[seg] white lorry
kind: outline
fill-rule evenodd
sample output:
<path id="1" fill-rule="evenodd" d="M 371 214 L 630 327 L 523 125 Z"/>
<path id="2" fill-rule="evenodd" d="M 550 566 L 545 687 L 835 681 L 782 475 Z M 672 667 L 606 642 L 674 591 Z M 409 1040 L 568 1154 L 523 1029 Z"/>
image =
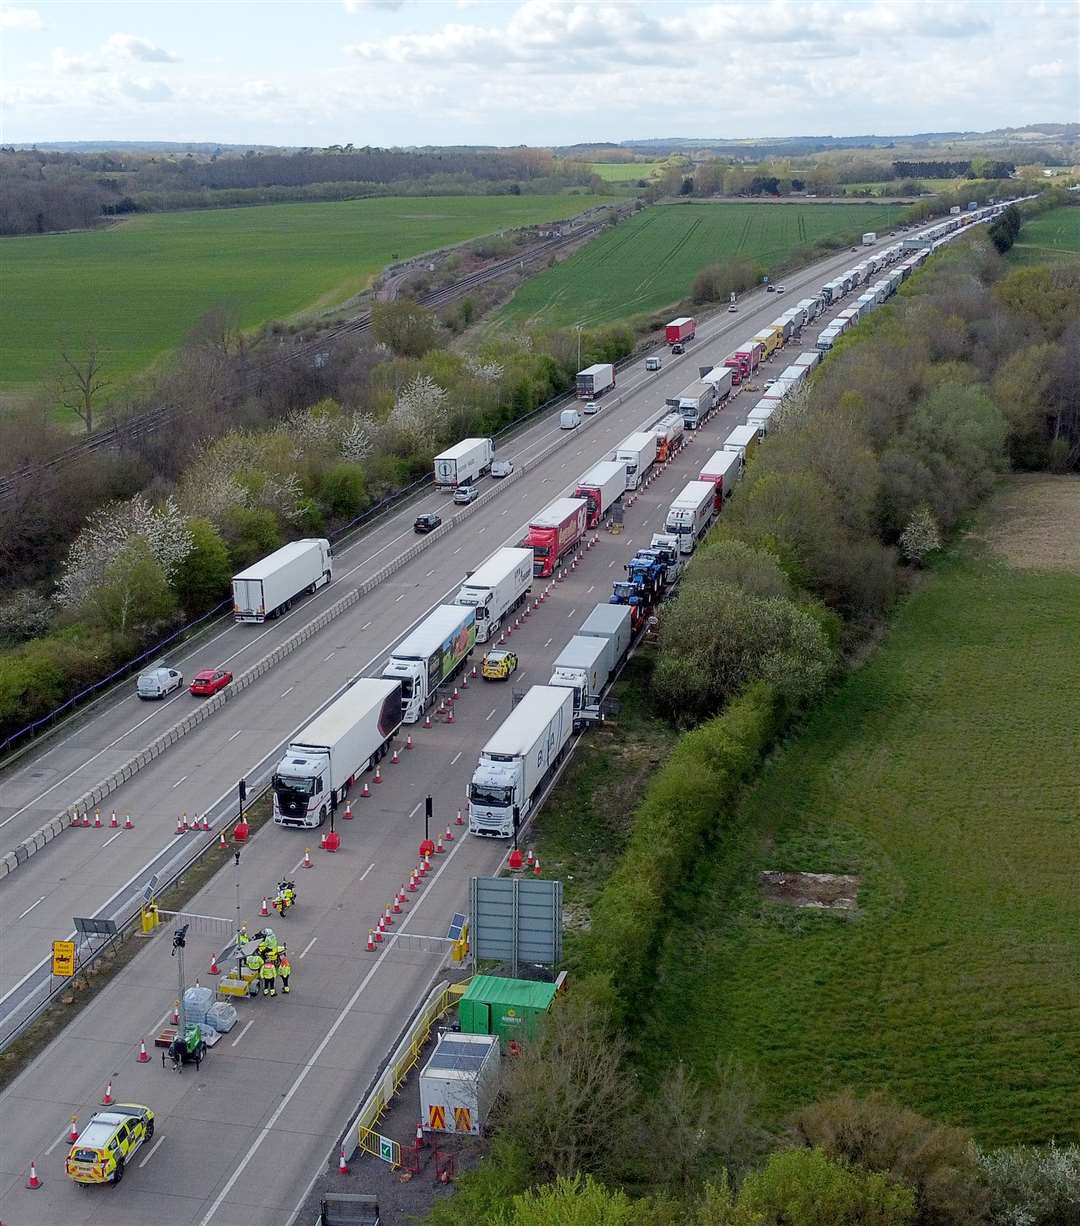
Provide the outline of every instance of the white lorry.
<path id="1" fill-rule="evenodd" d="M 665 526 L 667 532 L 679 535 L 681 553 L 688 554 L 694 551 L 697 542 L 704 534 L 712 520 L 715 510 L 715 484 L 711 481 L 698 479 L 687 483 L 668 509 Z"/>
<path id="2" fill-rule="evenodd" d="M 758 427 L 747 425 L 743 425 L 734 429 L 725 440 L 723 444 L 723 450 L 733 451 L 740 455 L 744 463 L 748 460 L 759 439 Z"/>
<path id="3" fill-rule="evenodd" d="M 455 673 L 472 650 L 476 640 L 476 612 L 474 608 L 452 604 L 439 606 L 391 652 L 391 656 L 383 670 L 383 679 L 400 681 L 402 693 L 403 722 L 414 724 L 434 701 L 438 687 Z"/>
<path id="4" fill-rule="evenodd" d="M 579 634 L 571 638 L 555 660 L 548 686 L 571 688 L 574 695 L 574 710 L 578 714 L 587 708 L 598 708 L 601 693 L 610 678 L 615 665 L 613 641 L 609 638 Z"/>
<path id="5" fill-rule="evenodd" d="M 746 425 L 754 426 L 757 430 L 760 438 L 764 438 L 769 431 L 770 424 L 779 402 L 773 401 L 762 401 L 748 413 Z"/>
<path id="6" fill-rule="evenodd" d="M 657 443 L 655 432 L 635 432 L 622 441 L 614 453 L 613 459 L 624 464 L 626 469 L 626 490 L 637 489 L 656 459 Z"/>
<path id="7" fill-rule="evenodd" d="M 699 379 L 690 384 L 677 395 L 666 399 L 666 405 L 679 411 L 683 414 L 685 428 L 689 430 L 697 429 L 702 424 L 717 402 L 717 393 L 713 384 Z"/>
<path id="8" fill-rule="evenodd" d="M 319 826 L 343 798 L 356 775 L 373 766 L 386 754 L 402 721 L 401 686 L 395 681 L 363 678 L 355 682 L 291 740 L 272 777 L 274 823 L 288 827 L 312 828 Z"/>
<path id="9" fill-rule="evenodd" d="M 578 635 L 602 637 L 610 639 L 612 643 L 612 668 L 616 667 L 624 657 L 629 649 L 632 635 L 631 608 L 626 605 L 613 605 L 606 603 L 596 605 L 578 631 Z"/>
<path id="10" fill-rule="evenodd" d="M 234 576 L 232 580 L 233 614 L 237 622 L 261 623 L 288 610 L 297 598 L 306 593 L 312 593 L 332 580 L 331 542 L 324 538 L 312 538 L 292 542 Z"/>
<path id="11" fill-rule="evenodd" d="M 503 619 L 524 601 L 530 589 L 533 576 L 533 553 L 531 549 L 515 548 L 502 548 L 467 577 L 454 600 L 454 604 L 474 608 L 476 616 L 476 642 L 484 642 L 498 635 Z"/>
<path id="12" fill-rule="evenodd" d="M 701 381 L 712 386 L 714 390 L 714 406 L 719 404 L 729 396 L 731 390 L 733 370 L 729 367 L 723 366 L 714 366 L 712 369 L 702 374 Z"/>
<path id="13" fill-rule="evenodd" d="M 468 438 L 434 457 L 434 481 L 437 488 L 451 490 L 460 485 L 467 485 L 489 472 L 495 455 L 494 441 L 490 438 Z"/>
<path id="14" fill-rule="evenodd" d="M 597 363 L 577 373 L 575 384 L 577 398 L 584 400 L 590 400 L 598 398 L 615 385 L 615 371 L 612 363 Z"/>
<path id="15" fill-rule="evenodd" d="M 561 759 L 573 732 L 573 692 L 565 687 L 532 686 L 483 748 L 469 787 L 469 829 L 471 834 L 507 838 L 513 836 L 515 810 L 521 820 L 529 813 L 550 773 Z"/>

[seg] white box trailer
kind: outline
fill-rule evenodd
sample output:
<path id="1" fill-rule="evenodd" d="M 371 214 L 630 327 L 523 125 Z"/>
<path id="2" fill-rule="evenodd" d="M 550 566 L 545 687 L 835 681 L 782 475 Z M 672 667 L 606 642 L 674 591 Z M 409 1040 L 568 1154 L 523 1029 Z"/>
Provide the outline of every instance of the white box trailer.
<path id="1" fill-rule="evenodd" d="M 804 313 L 804 318 L 807 323 L 812 322 L 820 312 L 822 303 L 820 297 L 815 298 L 807 298 L 799 301 L 797 305 Z"/>
<path id="2" fill-rule="evenodd" d="M 805 364 L 801 365 L 794 363 L 782 371 L 778 377 L 777 382 L 789 382 L 797 387 L 800 386 L 807 376 L 807 369 Z"/>
<path id="3" fill-rule="evenodd" d="M 455 673 L 472 650 L 476 640 L 476 609 L 453 604 L 439 606 L 428 615 L 421 624 L 394 648 L 383 672 L 383 678 L 400 682 L 402 688 L 403 722 L 414 723 L 434 701 L 438 687 Z"/>
<path id="4" fill-rule="evenodd" d="M 795 359 L 794 366 L 804 368 L 808 372 L 813 370 L 820 361 L 820 354 L 815 351 L 809 351 L 800 355 Z"/>
<path id="5" fill-rule="evenodd" d="M 498 635 L 503 619 L 523 602 L 530 589 L 533 576 L 533 553 L 531 549 L 507 548 L 499 550 L 476 570 L 468 575 L 454 600 L 453 604 L 474 608 L 476 615 L 476 642 L 483 642 Z"/>
<path id="6" fill-rule="evenodd" d="M 720 450 L 712 454 L 699 473 L 699 480 L 712 482 L 715 492 L 714 498 L 716 510 L 720 510 L 724 499 L 731 496 L 743 466 L 742 456 L 736 451 Z"/>
<path id="7" fill-rule="evenodd" d="M 233 614 L 236 622 L 261 623 L 286 611 L 297 598 L 306 593 L 312 593 L 332 580 L 331 544 L 326 538 L 310 538 L 289 543 L 232 578 Z"/>
<path id="8" fill-rule="evenodd" d="M 499 1037 L 495 1035 L 448 1033 L 440 1034 L 434 1051 L 418 1077 L 423 1131 L 476 1136 L 481 1135 L 498 1092 L 500 1065 Z"/>
<path id="9" fill-rule="evenodd" d="M 615 371 L 612 363 L 597 363 L 577 373 L 576 378 L 576 394 L 579 399 L 587 400 L 598 398 L 615 385 Z"/>
<path id="10" fill-rule="evenodd" d="M 655 432 L 636 432 L 625 438 L 615 451 L 613 459 L 623 464 L 626 471 L 626 490 L 636 489 L 655 461 L 657 444 Z"/>
<path id="11" fill-rule="evenodd" d="M 716 366 L 701 376 L 701 381 L 711 385 L 714 390 L 714 406 L 726 399 L 731 392 L 733 369 L 725 366 Z"/>
<path id="12" fill-rule="evenodd" d="M 697 479 L 687 483 L 668 509 L 665 525 L 665 531 L 679 535 L 681 552 L 686 554 L 692 553 L 696 547 L 697 540 L 701 538 L 709 527 L 716 509 L 714 481 Z"/>
<path id="13" fill-rule="evenodd" d="M 386 753 L 402 721 L 401 687 L 398 681 L 364 678 L 357 680 L 291 740 L 272 777 L 274 823 L 287 827 L 318 827 L 343 798 L 356 775 L 374 766 Z"/>
<path id="14" fill-rule="evenodd" d="M 776 379 L 771 386 L 763 391 L 761 399 L 769 401 L 779 402 L 787 398 L 795 388 L 795 384 L 788 380 L 784 379 Z"/>
<path id="15" fill-rule="evenodd" d="M 574 695 L 574 709 L 578 711 L 598 704 L 601 693 L 608 681 L 614 668 L 613 643 L 609 638 L 579 634 L 572 637 L 554 661 L 552 674 L 548 686 L 570 688 Z"/>
<path id="16" fill-rule="evenodd" d="M 862 244 L 865 246 L 871 246 L 878 241 L 876 232 L 867 232 L 862 235 Z"/>
<path id="17" fill-rule="evenodd" d="M 714 384 L 698 379 L 691 383 L 678 394 L 666 399 L 666 405 L 679 411 L 683 415 L 685 427 L 690 430 L 697 428 L 715 405 L 717 396 Z"/>
<path id="18" fill-rule="evenodd" d="M 744 462 L 749 458 L 757 444 L 759 437 L 757 427 L 744 425 L 735 428 L 724 441 L 722 449 L 737 452 L 742 458 Z"/>
<path id="19" fill-rule="evenodd" d="M 760 437 L 764 438 L 768 434 L 770 422 L 776 412 L 776 402 L 767 402 L 757 405 L 747 416 L 747 424 L 756 428 Z"/>
<path id="20" fill-rule="evenodd" d="M 573 692 L 565 687 L 532 686 L 483 748 L 469 788 L 469 828 L 471 834 L 507 838 L 512 837 L 515 806 L 522 820 L 529 813 L 550 773 L 560 760 L 573 733 Z"/>
<path id="21" fill-rule="evenodd" d="M 600 461 L 580 477 L 576 483 L 574 497 L 584 499 L 587 504 L 587 527 L 596 528 L 626 491 L 626 466 L 616 461 Z"/>
<path id="22" fill-rule="evenodd" d="M 494 441 L 490 438 L 468 438 L 434 457 L 434 484 L 441 489 L 452 489 L 470 483 L 489 472 L 495 453 Z"/>
<path id="23" fill-rule="evenodd" d="M 578 631 L 578 635 L 608 638 L 611 642 L 612 658 L 612 670 L 616 667 L 629 649 L 632 633 L 630 606 L 605 604 L 596 605 Z"/>

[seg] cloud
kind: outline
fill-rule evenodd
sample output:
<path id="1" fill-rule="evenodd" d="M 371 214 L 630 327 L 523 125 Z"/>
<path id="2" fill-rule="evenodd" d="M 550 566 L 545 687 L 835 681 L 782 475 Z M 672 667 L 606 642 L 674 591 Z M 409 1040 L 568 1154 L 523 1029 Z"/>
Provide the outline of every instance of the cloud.
<path id="1" fill-rule="evenodd" d="M 106 71 L 105 65 L 95 58 L 73 54 L 69 54 L 63 47 L 58 47 L 53 50 L 51 60 L 53 73 L 58 76 L 79 76 L 100 73 Z"/>
<path id="2" fill-rule="evenodd" d="M 353 14 L 369 10 L 398 11 L 403 7 L 405 0 L 343 0 L 344 8 L 348 13 Z"/>
<path id="3" fill-rule="evenodd" d="M 130 78 L 119 81 L 117 88 L 121 94 L 138 102 L 163 102 L 173 97 L 173 92 L 169 85 L 160 79 L 152 78 Z"/>
<path id="4" fill-rule="evenodd" d="M 115 33 L 108 38 L 103 46 L 103 53 L 135 61 L 161 63 L 171 63 L 178 62 L 178 58 L 164 49 L 149 41 L 130 34 Z"/>
<path id="5" fill-rule="evenodd" d="M 1026 70 L 1027 77 L 1038 80 L 1048 80 L 1060 78 L 1066 76 L 1068 69 L 1062 60 L 1054 61 L 1029 65 Z"/>
<path id="6" fill-rule="evenodd" d="M 20 6 L 0 5 L 0 30 L 27 32 L 38 31 L 44 29 L 44 23 L 40 14 L 36 9 Z"/>

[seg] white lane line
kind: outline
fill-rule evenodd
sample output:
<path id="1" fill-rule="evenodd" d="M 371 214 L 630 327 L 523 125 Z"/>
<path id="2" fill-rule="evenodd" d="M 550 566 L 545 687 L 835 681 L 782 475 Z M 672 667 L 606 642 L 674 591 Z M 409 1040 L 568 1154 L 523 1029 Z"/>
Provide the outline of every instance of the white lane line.
<path id="1" fill-rule="evenodd" d="M 326 662 L 333 658 L 337 651 L 332 651 L 323 658 L 323 662 Z"/>
<path id="2" fill-rule="evenodd" d="M 248 1031 L 254 1024 L 255 1019 L 250 1019 L 245 1025 L 238 1036 L 233 1040 L 231 1045 L 234 1047 L 238 1045 Z"/>
<path id="3" fill-rule="evenodd" d="M 290 686 L 279 696 L 282 698 L 286 697 L 289 694 L 295 689 L 295 686 Z"/>
<path id="4" fill-rule="evenodd" d="M 311 940 L 300 953 L 298 956 L 299 959 L 302 959 L 318 940 L 318 936 L 314 936 Z"/>
<path id="5" fill-rule="evenodd" d="M 594 590 L 595 586 L 596 585 L 589 585 L 591 587 L 587 588 L 586 594 L 590 593 Z"/>
<path id="6" fill-rule="evenodd" d="M 366 877 L 373 869 L 376 865 L 372 862 L 360 877 L 359 881 L 363 881 Z"/>
<path id="7" fill-rule="evenodd" d="M 550 646 L 553 641 L 553 638 L 550 638 L 545 642 L 544 647 L 546 648 Z"/>
<path id="8" fill-rule="evenodd" d="M 455 555 L 462 551 L 460 550 L 464 547 L 463 546 L 459 546 L 458 548 L 453 551 L 452 556 L 457 556 Z"/>
<path id="9" fill-rule="evenodd" d="M 276 1124 L 352 1011 L 379 969 L 383 959 L 378 956 L 301 1070 L 225 1184 L 197 1226 L 208 1226 Z M 466 845 L 467 840 L 461 838 L 455 845 L 429 881 L 429 885 L 434 885 L 447 869 L 460 848 Z M 428 894 L 424 894 L 411 912 L 403 917 L 397 931 L 391 938 L 389 945 L 393 944 L 397 935 L 404 931 L 421 908 Z"/>
<path id="10" fill-rule="evenodd" d="M 425 578 L 429 577 L 435 573 L 434 568 L 425 573 Z"/>
<path id="11" fill-rule="evenodd" d="M 144 1158 L 139 1162 L 138 1167 L 140 1169 L 147 1165 L 166 1138 L 163 1134 L 154 1144 Z"/>
<path id="12" fill-rule="evenodd" d="M 450 766 L 455 765 L 462 755 L 463 751 L 458 751 L 458 753 L 452 758 L 450 762 Z"/>
<path id="13" fill-rule="evenodd" d="M 70 1128 L 66 1128 L 55 1141 L 43 1152 L 46 1157 L 53 1152 L 59 1145 L 67 1141 L 70 1136 Z"/>
<path id="14" fill-rule="evenodd" d="M 497 708 L 494 708 L 485 719 L 485 722 L 487 722 L 496 714 Z"/>
<path id="15" fill-rule="evenodd" d="M 500 516 L 505 516 L 508 512 L 508 508 L 500 512 Z"/>
<path id="16" fill-rule="evenodd" d="M 613 560 L 609 562 L 609 568 L 611 568 L 615 566 L 615 560 Z"/>
<path id="17" fill-rule="evenodd" d="M 185 775 L 178 780 L 171 786 L 171 790 L 174 790 L 186 781 L 189 776 Z"/>
<path id="18" fill-rule="evenodd" d="M 419 811 L 422 806 L 424 802 L 420 800 L 414 807 L 409 814 L 409 819 L 413 818 Z"/>
<path id="19" fill-rule="evenodd" d="M 402 593 L 395 599 L 395 603 L 397 603 L 404 599 L 407 593 Z"/>
<path id="20" fill-rule="evenodd" d="M 231 742 L 242 734 L 243 730 L 237 730 L 227 739 L 227 743 Z"/>
<path id="21" fill-rule="evenodd" d="M 371 620 L 366 623 L 360 628 L 361 632 L 367 630 L 372 624 Z"/>
<path id="22" fill-rule="evenodd" d="M 485 526 L 478 529 L 478 534 L 482 533 L 486 531 L 486 526 Z"/>
<path id="23" fill-rule="evenodd" d="M 121 830 L 109 838 L 102 846 L 103 850 L 108 847 L 111 843 L 120 837 L 124 832 Z"/>
<path id="24" fill-rule="evenodd" d="M 16 919 L 20 920 L 28 914 L 40 904 L 48 896 L 41 896 L 38 900 L 21 913 Z"/>
<path id="25" fill-rule="evenodd" d="M 569 619 L 573 618 L 577 611 L 576 607 L 567 614 L 567 618 Z"/>

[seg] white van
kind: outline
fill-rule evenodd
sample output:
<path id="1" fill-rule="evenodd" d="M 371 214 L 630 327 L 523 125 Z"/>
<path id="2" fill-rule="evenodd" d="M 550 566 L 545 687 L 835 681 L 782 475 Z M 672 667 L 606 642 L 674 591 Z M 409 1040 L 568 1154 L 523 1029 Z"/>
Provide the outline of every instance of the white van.
<path id="1" fill-rule="evenodd" d="M 560 415 L 560 429 L 569 430 L 577 428 L 582 423 L 582 415 L 575 409 L 564 409 Z"/>
<path id="2" fill-rule="evenodd" d="M 159 662 L 137 677 L 137 696 L 141 699 L 154 699 L 163 698 L 169 693 L 183 686 L 183 676 L 179 671 L 170 668 Z"/>

